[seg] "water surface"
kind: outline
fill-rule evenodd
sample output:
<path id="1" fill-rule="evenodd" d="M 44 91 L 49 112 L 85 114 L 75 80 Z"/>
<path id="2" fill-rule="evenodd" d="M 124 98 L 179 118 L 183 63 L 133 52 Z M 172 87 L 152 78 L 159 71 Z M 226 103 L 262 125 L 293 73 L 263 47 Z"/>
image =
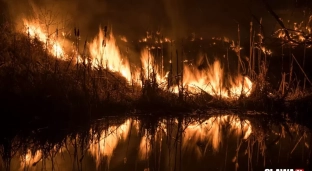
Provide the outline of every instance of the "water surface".
<path id="1" fill-rule="evenodd" d="M 124 170 L 153 171 L 225 170 L 264 170 L 264 168 L 307 168 L 310 154 L 310 130 L 306 127 L 286 119 L 273 119 L 266 115 L 238 114 L 229 113 L 209 112 L 207 113 L 157 117 L 151 114 L 147 114 L 107 117 L 95 121 L 88 127 L 81 127 L 71 130 L 51 130 L 47 127 L 33 130 L 26 136 L 16 136 L 12 141 L 12 145 L 2 144 L 1 152 L 2 156 L 1 169 L 5 170 L 5 162 L 9 161 L 8 152 L 13 156 L 10 162 L 10 170 L 14 171 L 25 170 L 60 170 L 64 171 L 71 170 L 101 170 L 120 171 Z"/>

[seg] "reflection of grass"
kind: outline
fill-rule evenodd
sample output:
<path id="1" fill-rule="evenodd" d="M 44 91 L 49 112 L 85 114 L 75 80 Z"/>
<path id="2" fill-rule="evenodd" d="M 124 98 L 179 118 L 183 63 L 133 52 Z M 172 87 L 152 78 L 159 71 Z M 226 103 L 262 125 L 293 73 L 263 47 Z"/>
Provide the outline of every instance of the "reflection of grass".
<path id="1" fill-rule="evenodd" d="M 121 157 L 129 161 L 145 161 L 144 168 L 167 170 L 168 163 L 173 168 L 185 167 L 183 163 L 190 159 L 187 154 L 196 156 L 198 161 L 204 161 L 211 156 L 220 154 L 224 156 L 220 162 L 227 166 L 228 170 L 233 170 L 237 166 L 241 169 L 264 167 L 272 160 L 274 165 L 278 157 L 282 162 L 284 152 L 293 152 L 306 155 L 300 150 L 295 150 L 303 144 L 307 144 L 308 137 L 309 135 L 305 127 L 279 120 L 273 120 L 263 116 L 247 116 L 243 118 L 236 115 L 214 115 L 167 117 L 160 117 L 144 115 L 130 116 L 131 119 L 124 117 L 107 117 L 92 123 L 83 127 L 77 126 L 66 130 L 62 130 L 51 128 L 45 128 L 34 130 L 25 131 L 17 136 L 6 144 L 2 144 L 1 151 L 2 159 L 10 164 L 8 158 L 21 156 L 21 167 L 26 166 L 23 161 L 27 161 L 28 169 L 35 168 L 39 169 L 44 168 L 58 170 L 59 165 L 56 163 L 63 159 L 76 170 L 82 170 L 86 166 L 84 162 L 90 154 L 97 163 L 98 167 L 103 168 L 110 166 L 110 161 Z M 293 139 L 291 147 L 286 151 L 283 150 L 279 156 L 270 157 L 267 153 L 271 153 L 272 147 L 282 141 L 284 147 L 284 139 L 290 137 Z M 127 150 L 122 153 L 115 153 L 122 156 L 113 156 L 114 148 L 123 148 Z M 128 147 L 117 146 L 121 143 Z M 247 132 L 251 126 L 252 132 Z M 142 141 L 135 140 L 137 136 Z M 137 156 L 133 156 L 133 149 Z M 98 146 L 98 142 L 101 142 L 101 146 Z M 294 137 L 298 134 L 299 138 Z M 69 160 L 67 155 L 71 156 Z"/>

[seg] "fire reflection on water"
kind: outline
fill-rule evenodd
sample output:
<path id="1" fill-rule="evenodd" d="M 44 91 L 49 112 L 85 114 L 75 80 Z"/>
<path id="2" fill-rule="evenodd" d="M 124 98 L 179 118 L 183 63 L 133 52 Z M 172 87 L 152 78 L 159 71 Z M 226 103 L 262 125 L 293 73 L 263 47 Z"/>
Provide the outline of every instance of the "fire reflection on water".
<path id="1" fill-rule="evenodd" d="M 66 165 L 65 170 L 84 168 L 88 170 L 90 167 L 101 171 L 104 164 L 108 169 L 114 165 L 126 164 L 133 161 L 147 163 L 144 167 L 146 169 L 151 169 L 152 165 L 156 163 L 157 167 L 166 169 L 170 166 L 178 155 L 196 155 L 196 160 L 201 160 L 206 158 L 206 156 L 215 155 L 222 152 L 220 149 L 224 150 L 225 144 L 230 145 L 237 146 L 236 153 L 228 157 L 234 159 L 232 161 L 238 168 L 238 152 L 243 142 L 247 144 L 245 148 L 245 155 L 251 158 L 252 144 L 258 143 L 258 150 L 262 157 L 265 156 L 267 148 L 265 130 L 268 129 L 248 119 L 243 119 L 236 115 L 216 115 L 218 116 L 194 117 L 188 117 L 160 119 L 157 122 L 149 120 L 144 120 L 134 117 L 126 119 L 117 119 L 119 124 L 111 123 L 112 119 L 104 120 L 96 124 L 87 133 L 86 139 L 79 139 L 84 136 L 77 135 L 76 137 L 68 136 L 65 141 L 53 146 L 46 145 L 43 146 L 29 145 L 25 152 L 19 152 L 18 158 L 14 158 L 13 163 L 18 161 L 19 165 L 18 170 L 37 170 L 43 168 L 54 170 L 64 170 L 63 165 Z M 287 131 L 297 134 L 300 126 L 293 124 L 277 125 L 277 128 L 272 127 L 272 132 L 274 136 L 279 136 L 284 139 Z M 308 134 L 304 133 L 301 139 L 303 144 L 303 148 L 309 148 L 308 142 Z M 230 137 L 237 139 L 237 143 L 231 144 L 227 144 Z M 43 148 L 49 146 L 48 152 Z M 85 159 L 90 162 L 83 164 Z M 296 147 L 296 145 L 292 150 L 292 154 Z M 52 167 L 53 164 L 59 167 Z M 81 142 L 85 142 L 84 146 Z"/>
<path id="2" fill-rule="evenodd" d="M 222 127 L 229 126 L 229 134 L 233 133 L 238 136 L 242 134 L 244 135 L 244 140 L 248 138 L 252 132 L 252 126 L 248 120 L 240 120 L 237 116 L 227 115 L 221 116 L 214 116 L 204 120 L 198 121 L 199 120 L 185 121 L 187 120 L 182 121 L 183 130 L 182 142 L 183 148 L 192 148 L 196 151 L 196 144 L 198 141 L 205 142 L 212 145 L 213 149 L 217 151 L 221 142 L 222 142 L 221 135 L 223 132 Z M 138 133 L 140 130 L 140 120 L 126 119 L 125 122 L 117 126 L 115 125 L 109 126 L 105 129 L 100 131 L 90 130 L 91 138 L 89 141 L 88 153 L 95 159 L 97 168 L 100 165 L 102 160 L 106 159 L 108 163 L 109 163 L 114 154 L 114 151 L 119 143 L 122 141 L 126 142 L 129 137 L 129 134 L 132 128 L 131 125 L 133 125 L 133 129 Z M 159 143 L 169 135 L 167 126 L 169 121 L 164 119 L 158 122 L 156 132 L 152 135 L 148 129 L 143 129 L 143 130 L 139 146 L 138 159 L 141 160 L 148 160 L 152 150 L 152 140 L 153 140 Z M 21 169 L 28 168 L 42 159 L 43 155 L 42 151 L 38 150 L 33 153 L 29 149 L 24 157 L 21 157 L 20 166 L 21 164 Z M 178 126 L 178 120 L 174 120 L 174 124 Z M 59 153 L 65 153 L 67 150 L 60 150 Z M 170 134 L 175 134 L 174 132 L 170 132 Z"/>
<path id="3" fill-rule="evenodd" d="M 217 151 L 222 140 L 221 135 L 225 132 L 229 134 L 233 133 L 238 136 L 243 135 L 246 140 L 252 132 L 252 127 L 250 121 L 246 120 L 240 120 L 239 117 L 230 115 L 224 115 L 222 116 L 214 116 L 204 120 L 195 120 L 191 119 L 191 121 L 183 120 L 182 123 L 183 131 L 182 142 L 183 148 L 192 148 L 193 150 L 197 150 L 196 143 L 200 141 L 212 145 L 213 150 Z M 106 159 L 108 163 L 114 155 L 114 151 L 119 143 L 122 141 L 126 142 L 129 137 L 129 132 L 133 129 L 138 133 L 140 130 L 140 120 L 126 119 L 125 122 L 117 126 L 115 125 L 109 126 L 104 130 L 98 131 L 90 129 L 90 133 L 92 137 L 89 143 L 88 152 L 95 160 L 98 168 L 102 160 Z M 156 132 L 152 135 L 148 129 L 143 129 L 141 140 L 139 145 L 138 160 L 148 160 L 153 149 L 152 140 L 159 142 L 163 141 L 167 136 L 175 134 L 171 128 L 169 133 L 167 126 L 169 121 L 164 119 L 158 122 Z M 33 165 L 42 159 L 43 155 L 41 150 L 38 150 L 33 154 L 29 148 L 24 158 L 22 156 L 20 164 L 22 169 Z M 179 125 L 178 120 L 174 120 L 175 126 Z M 59 153 L 65 153 L 67 150 L 60 150 Z M 225 126 L 229 128 L 229 131 L 224 130 Z"/>
<path id="4" fill-rule="evenodd" d="M 130 119 L 127 119 L 122 125 L 118 126 L 109 126 L 107 130 L 103 130 L 99 135 L 95 134 L 93 138 L 93 140 L 98 140 L 96 141 L 90 141 L 90 146 L 89 151 L 95 159 L 98 167 L 100 163 L 100 162 L 103 157 L 107 157 L 108 161 L 109 162 L 113 154 L 113 152 L 117 146 L 119 141 L 122 140 L 126 140 L 130 129 Z M 92 130 L 89 131 L 92 132 Z"/>
<path id="5" fill-rule="evenodd" d="M 202 121 L 196 121 L 186 126 L 185 131 L 183 139 L 183 144 L 184 148 L 189 147 L 194 148 L 199 148 L 193 143 L 202 142 L 206 142 L 205 152 L 208 145 L 211 145 L 214 151 L 218 151 L 219 147 L 222 142 L 222 137 L 223 131 L 229 132 L 227 134 L 233 133 L 238 136 L 243 135 L 245 140 L 249 137 L 252 132 L 252 127 L 248 119 L 242 121 L 236 116 L 225 115 L 223 116 L 212 117 L 206 120 Z M 200 156 L 205 155 L 200 152 L 199 154 Z M 226 130 L 222 127 L 227 127 L 228 129 Z M 200 150 L 196 149 L 195 150 L 199 152 Z"/>

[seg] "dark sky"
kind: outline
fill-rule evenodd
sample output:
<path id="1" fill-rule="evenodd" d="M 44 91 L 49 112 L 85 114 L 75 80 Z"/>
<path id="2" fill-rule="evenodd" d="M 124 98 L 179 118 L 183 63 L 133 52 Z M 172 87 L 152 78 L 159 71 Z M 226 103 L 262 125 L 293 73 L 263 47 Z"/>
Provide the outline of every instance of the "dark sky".
<path id="1" fill-rule="evenodd" d="M 144 35 L 148 28 L 155 30 L 159 27 L 163 30 L 164 34 L 169 34 L 172 36 L 180 36 L 194 32 L 199 35 L 209 36 L 214 35 L 220 35 L 231 36 L 236 35 L 236 21 L 240 23 L 243 30 L 249 31 L 250 11 L 256 16 L 264 18 L 264 24 L 268 23 L 272 26 L 272 19 L 267 13 L 261 0 L 199 0 L 195 1 L 185 0 L 35 0 L 31 1 L 21 0 L 1 0 L 8 3 L 9 8 L 14 16 L 19 18 L 21 14 L 27 15 L 31 11 L 30 4 L 34 4 L 38 8 L 50 8 L 64 16 L 66 12 L 73 22 L 81 28 L 82 33 L 94 35 L 97 32 L 99 24 L 112 24 L 115 34 L 123 34 L 131 39 L 135 39 L 139 35 Z M 298 6 L 303 7 L 311 4 L 310 0 L 295 0 L 269 0 L 273 8 L 280 14 L 284 14 L 288 13 L 290 18 L 291 12 L 299 9 Z"/>
<path id="2" fill-rule="evenodd" d="M 251 13 L 256 16 L 263 19 L 263 23 L 266 34 L 270 35 L 278 26 L 275 21 L 268 13 L 261 0 L 193 0 L 195 1 L 187 0 L 34 0 L 30 1 L 24 0 L 0 0 L 6 3 L 10 12 L 16 23 L 23 23 L 19 20 L 24 16 L 29 17 L 32 12 L 41 9 L 50 9 L 55 13 L 57 13 L 59 18 L 66 16 L 71 19 L 70 25 L 71 29 L 76 25 L 80 28 L 82 38 L 87 37 L 94 37 L 98 31 L 99 25 L 112 25 L 115 36 L 122 35 L 126 36 L 129 41 L 136 41 L 145 36 L 148 29 L 155 31 L 160 28 L 164 36 L 176 39 L 177 38 L 185 37 L 194 33 L 198 36 L 206 37 L 211 36 L 225 36 L 235 40 L 237 36 L 237 21 L 241 26 L 242 40 L 248 40 L 249 28 L 249 23 L 251 19 Z M 300 20 L 304 9 L 312 6 L 311 0 L 268 0 L 273 9 L 283 18 Z M 1 5 L 3 9 L 6 6 Z"/>

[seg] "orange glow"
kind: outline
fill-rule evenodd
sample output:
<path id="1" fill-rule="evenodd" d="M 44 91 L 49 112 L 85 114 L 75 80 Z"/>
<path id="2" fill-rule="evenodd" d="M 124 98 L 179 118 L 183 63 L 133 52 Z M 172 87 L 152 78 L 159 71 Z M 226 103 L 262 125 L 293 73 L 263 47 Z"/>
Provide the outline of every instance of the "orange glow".
<path id="1" fill-rule="evenodd" d="M 165 77 L 161 77 L 160 72 L 161 74 L 160 69 L 161 67 L 158 66 L 156 62 L 156 60 L 152 54 L 151 54 L 147 48 L 145 49 L 143 49 L 141 53 L 141 61 L 144 72 L 144 75 L 145 79 L 150 78 L 148 79 L 152 79 L 152 77 L 153 71 L 156 75 L 156 82 L 159 84 L 165 82 Z"/>
<path id="2" fill-rule="evenodd" d="M 145 128 L 145 132 L 144 135 L 141 139 L 140 146 L 139 154 L 139 158 L 142 160 L 147 160 L 149 157 L 150 152 L 151 148 L 151 135 L 149 135 L 147 130 Z"/>
<path id="3" fill-rule="evenodd" d="M 119 126 L 109 126 L 109 128 L 108 129 L 103 131 L 99 136 L 99 141 L 90 141 L 90 145 L 89 152 L 90 152 L 93 157 L 94 155 L 97 165 L 98 167 L 103 157 L 107 157 L 108 161 L 109 162 L 113 154 L 113 152 L 117 146 L 119 141 L 122 140 L 126 140 L 130 129 L 130 126 L 131 120 L 129 119 Z M 94 135 L 93 139 L 96 140 L 98 139 L 97 135 Z M 92 130 L 89 131 L 92 132 Z"/>
<path id="4" fill-rule="evenodd" d="M 21 162 L 20 164 L 22 168 L 21 169 L 21 170 L 25 168 L 26 167 L 32 166 L 35 163 L 41 160 L 42 158 L 42 152 L 39 150 L 34 153 L 31 152 L 31 150 L 27 150 L 27 153 L 22 157 L 21 158 Z"/>
<path id="5" fill-rule="evenodd" d="M 98 36 L 96 37 L 90 45 L 89 48 L 92 59 L 92 66 L 95 67 L 101 67 L 106 68 L 114 72 L 119 72 L 123 76 L 129 81 L 131 80 L 131 76 L 130 67 L 129 63 L 127 59 L 122 57 L 119 50 L 118 46 L 116 45 L 116 41 L 114 37 L 112 32 L 111 31 L 107 38 L 105 38 L 105 34 L 103 30 L 100 27 Z"/>
<path id="6" fill-rule="evenodd" d="M 250 95 L 252 88 L 252 83 L 248 77 L 238 76 L 225 81 L 223 77 L 224 74 L 219 61 L 216 61 L 205 70 L 199 70 L 185 65 L 183 72 L 183 84 L 191 93 L 196 93 L 202 90 L 210 94 L 210 95 L 225 98 L 238 98 L 242 93 L 247 96 Z M 127 57 L 122 56 L 111 31 L 106 38 L 104 31 L 100 28 L 98 34 L 89 45 L 89 49 L 91 56 L 91 64 L 94 68 L 99 67 L 106 68 L 113 72 L 118 72 L 130 82 L 141 85 L 142 83 L 140 78 L 141 74 L 141 69 L 137 68 L 132 68 L 132 72 Z M 61 42 L 56 39 L 54 33 L 48 39 L 47 35 L 35 21 L 31 22 L 24 20 L 25 25 L 29 28 L 25 33 L 29 34 L 32 38 L 36 37 L 43 43 L 47 42 L 50 54 L 59 57 L 66 56 L 63 47 L 66 48 Z M 167 81 L 168 73 L 160 70 L 164 67 L 159 65 L 154 56 L 150 53 L 149 49 L 145 48 L 141 52 L 141 61 L 144 79 L 152 79 L 154 72 L 157 84 L 162 85 Z M 83 60 L 80 54 L 76 54 L 79 56 L 73 60 L 78 60 L 78 63 L 83 63 Z M 170 88 L 173 92 L 178 93 L 178 86 L 174 86 Z M 164 38 L 163 42 L 170 42 L 171 40 L 167 38 Z M 266 53 L 271 53 L 269 50 L 263 49 Z M 122 36 L 121 39 L 126 42 L 126 38 Z M 75 49 L 73 47 L 67 47 L 67 48 Z M 165 89 L 166 85 L 161 88 Z M 159 73 L 165 74 L 163 76 Z M 74 53 L 77 53 L 74 49 Z"/>
<path id="7" fill-rule="evenodd" d="M 304 42 L 312 38 L 308 35 L 311 34 L 311 27 L 312 15 L 311 15 L 308 20 L 309 21 L 303 22 L 303 21 L 299 23 L 294 22 L 293 24 L 293 28 L 288 30 L 288 34 L 291 39 L 296 41 L 299 42 Z M 294 42 L 288 40 L 288 35 L 287 37 L 284 29 L 278 29 L 275 33 L 276 37 L 277 37 L 288 42 L 289 44 L 293 44 Z M 307 48 L 310 48 L 310 46 L 307 46 Z M 288 22 L 290 22 L 289 19 Z"/>
<path id="8" fill-rule="evenodd" d="M 197 148 L 199 147 L 195 144 L 198 142 L 204 142 L 212 146 L 214 151 L 218 151 L 219 147 L 223 140 L 222 137 L 224 134 L 222 127 L 229 125 L 229 129 L 228 134 L 233 133 L 237 136 L 241 136 L 243 133 L 244 139 L 248 138 L 252 132 L 252 126 L 248 120 L 241 120 L 236 116 L 227 115 L 212 117 L 204 121 L 198 122 L 200 121 L 195 121 L 186 126 L 184 135 L 183 140 L 183 147 L 185 148 L 189 147 L 197 151 L 199 156 L 204 155 Z"/>
<path id="9" fill-rule="evenodd" d="M 63 45 L 59 40 L 58 42 L 56 33 L 53 34 L 49 33 L 40 26 L 39 22 L 34 21 L 30 22 L 28 20 L 24 19 L 23 21 L 26 28 L 25 33 L 28 34 L 29 34 L 30 38 L 36 38 L 45 44 L 45 46 L 47 45 L 46 49 L 47 48 L 49 53 L 54 56 L 61 57 L 65 55 L 63 47 Z M 48 36 L 47 36 L 48 34 L 52 34 Z"/>
<path id="10" fill-rule="evenodd" d="M 206 70 L 201 71 L 195 68 L 191 68 L 190 66 L 184 66 L 184 71 L 183 76 L 184 86 L 187 86 L 189 91 L 193 93 L 199 92 L 203 90 L 211 95 L 215 96 L 219 96 L 225 98 L 238 98 L 242 93 L 247 96 L 249 96 L 251 92 L 252 88 L 252 83 L 249 78 L 245 77 L 239 76 L 234 79 L 226 80 L 223 79 L 224 74 L 219 61 L 215 61 L 212 66 L 211 66 Z M 228 81 L 230 85 L 229 87 L 224 86 L 224 81 Z"/>
<path id="11" fill-rule="evenodd" d="M 199 157 L 203 156 L 205 152 L 201 151 L 196 143 L 201 142 L 212 146 L 213 151 L 218 151 L 219 148 L 223 141 L 224 134 L 234 135 L 246 139 L 250 136 L 253 131 L 251 124 L 249 120 L 241 120 L 238 116 L 228 115 L 222 115 L 220 116 L 214 116 L 207 119 L 193 119 L 189 122 L 182 122 L 182 129 L 183 131 L 181 140 L 183 150 L 187 148 L 196 151 Z M 109 164 L 117 146 L 121 142 L 128 141 L 131 124 L 132 123 L 134 129 L 138 134 L 140 131 L 139 126 L 141 121 L 127 119 L 123 124 L 110 126 L 98 134 L 93 131 L 92 129 L 89 131 L 92 137 L 89 141 L 88 153 L 95 159 L 98 168 L 100 164 L 105 158 Z M 167 128 L 167 124 L 168 120 L 164 119 L 158 122 L 155 134 L 150 134 L 149 129 L 144 129 L 143 136 L 138 138 L 142 139 L 138 145 L 138 159 L 143 160 L 148 160 L 153 149 L 152 147 L 152 143 L 160 143 L 173 133 L 171 131 L 176 130 L 178 123 L 177 118 L 170 129 Z M 28 149 L 27 153 L 20 158 L 20 165 L 22 169 L 27 168 L 37 162 L 45 158 L 40 150 L 33 153 Z M 59 151 L 55 146 L 53 150 L 57 150 L 58 153 L 63 153 L 67 151 L 64 145 Z M 69 136 L 67 139 L 67 145 L 70 145 L 71 140 Z M 171 130 L 169 136 L 167 130 Z M 69 146 L 69 149 L 73 149 L 73 146 Z M 75 139 L 79 141 L 79 136 Z M 127 158 L 123 159 L 127 161 Z"/>

